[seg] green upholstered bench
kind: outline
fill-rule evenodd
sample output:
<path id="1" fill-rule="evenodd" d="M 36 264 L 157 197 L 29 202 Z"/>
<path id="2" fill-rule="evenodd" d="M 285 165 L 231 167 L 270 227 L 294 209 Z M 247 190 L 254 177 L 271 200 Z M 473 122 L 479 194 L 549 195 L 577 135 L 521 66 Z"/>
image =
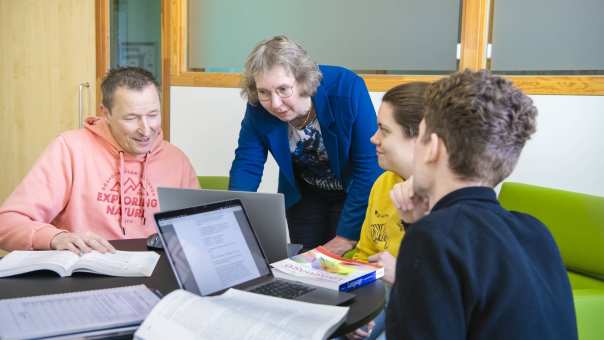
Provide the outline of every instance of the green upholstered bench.
<path id="1" fill-rule="evenodd" d="M 604 315 L 604 294 L 601 289 L 575 289 L 573 292 L 575 308 L 577 316 L 578 331 L 580 340 L 599 340 L 604 339 L 604 323 L 602 319 Z"/>
<path id="2" fill-rule="evenodd" d="M 545 224 L 552 234 L 560 250 L 564 262 L 570 273 L 569 275 L 573 289 L 590 288 L 599 288 L 604 289 L 604 197 L 590 195 L 511 182 L 504 182 L 499 195 L 499 200 L 504 208 L 527 213 L 537 218 Z"/>
<path id="3" fill-rule="evenodd" d="M 547 226 L 554 238 L 560 250 L 562 258 L 567 269 L 573 292 L 579 332 L 579 338 L 583 340 L 594 339 L 604 339 L 604 282 L 604 197 L 595 196 L 567 191 L 511 182 L 504 182 L 499 195 L 499 200 L 503 207 L 509 210 L 524 212 L 536 217 Z"/>
<path id="4" fill-rule="evenodd" d="M 229 180 L 229 176 L 198 176 L 199 185 L 203 189 L 226 190 L 228 190 Z"/>

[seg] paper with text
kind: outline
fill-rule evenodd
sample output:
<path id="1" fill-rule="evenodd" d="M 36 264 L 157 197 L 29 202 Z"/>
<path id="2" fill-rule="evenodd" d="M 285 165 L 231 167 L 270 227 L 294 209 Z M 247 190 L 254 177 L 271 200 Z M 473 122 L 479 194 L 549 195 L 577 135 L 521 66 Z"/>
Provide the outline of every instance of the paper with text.
<path id="1" fill-rule="evenodd" d="M 123 326 L 140 324 L 160 298 L 144 285 L 123 287 L 77 292 L 0 300 L 0 339 L 17 339 L 47 337 Z"/>

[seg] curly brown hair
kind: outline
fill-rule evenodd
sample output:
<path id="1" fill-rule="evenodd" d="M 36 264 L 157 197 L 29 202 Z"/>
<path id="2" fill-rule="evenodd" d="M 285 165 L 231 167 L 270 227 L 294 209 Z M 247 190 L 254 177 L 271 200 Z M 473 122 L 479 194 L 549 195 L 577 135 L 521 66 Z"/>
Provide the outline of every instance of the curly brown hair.
<path id="1" fill-rule="evenodd" d="M 537 110 L 531 99 L 512 84 L 512 82 L 483 70 L 474 72 L 466 70 L 434 82 L 426 92 L 425 131 L 423 142 L 427 142 L 431 133 L 435 133 L 443 140 L 449 155 L 449 168 L 463 180 L 479 180 L 492 186 L 496 185 L 508 176 L 513 171 L 522 149 L 527 141 L 536 130 L 536 122 Z"/>

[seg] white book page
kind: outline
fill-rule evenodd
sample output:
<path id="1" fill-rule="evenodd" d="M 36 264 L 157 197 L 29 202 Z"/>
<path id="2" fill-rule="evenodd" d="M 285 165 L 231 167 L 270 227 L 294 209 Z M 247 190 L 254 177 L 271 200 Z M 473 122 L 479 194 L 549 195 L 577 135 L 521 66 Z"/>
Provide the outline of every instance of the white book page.
<path id="1" fill-rule="evenodd" d="M 127 276 L 131 277 L 138 276 L 151 276 L 160 256 L 156 253 L 151 251 L 117 251 L 114 253 L 107 253 L 103 254 L 96 251 L 92 251 L 81 256 L 73 268 L 74 271 L 87 271 L 116 276 Z"/>
<path id="2" fill-rule="evenodd" d="M 55 250 L 53 251 L 12 251 L 0 260 L 0 277 L 8 276 L 28 272 L 34 270 L 46 269 L 55 271 L 62 276 L 70 275 L 70 268 L 74 263 L 78 261 L 79 256 L 70 251 Z"/>
<path id="3" fill-rule="evenodd" d="M 143 323 L 135 335 L 135 338 L 149 340 L 172 338 L 185 339 L 301 339 L 324 339 L 342 322 L 348 311 L 348 307 L 340 307 L 314 304 L 283 299 L 231 289 L 220 296 L 202 298 L 181 290 L 172 293 L 162 300 Z"/>
<path id="4" fill-rule="evenodd" d="M 105 328 L 139 324 L 160 299 L 144 285 L 133 286 L 69 293 L 0 300 L 0 339 L 25 338 L 37 338 Z"/>

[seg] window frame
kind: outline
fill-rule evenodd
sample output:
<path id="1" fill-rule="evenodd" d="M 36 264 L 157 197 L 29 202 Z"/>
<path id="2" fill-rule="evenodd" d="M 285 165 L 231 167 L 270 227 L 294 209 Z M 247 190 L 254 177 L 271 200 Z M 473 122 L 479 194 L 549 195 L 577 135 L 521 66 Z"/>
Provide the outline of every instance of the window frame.
<path id="1" fill-rule="evenodd" d="M 236 73 L 213 73 L 188 70 L 187 55 L 187 18 L 188 0 L 162 0 L 162 74 L 164 81 L 163 95 L 164 129 L 169 137 L 169 86 L 215 87 L 238 88 L 240 84 L 240 75 Z M 461 31 L 461 50 L 458 70 L 468 69 L 475 70 L 487 68 L 488 59 L 486 53 L 489 38 L 490 24 L 492 17 L 492 4 L 494 0 L 462 0 Z M 599 96 L 604 95 L 604 75 L 551 75 L 502 75 L 512 81 L 521 89 L 529 95 L 590 95 Z M 416 81 L 425 81 L 432 82 L 447 75 L 393 75 L 361 74 L 367 85 L 369 91 L 383 92 L 396 85 Z"/>

